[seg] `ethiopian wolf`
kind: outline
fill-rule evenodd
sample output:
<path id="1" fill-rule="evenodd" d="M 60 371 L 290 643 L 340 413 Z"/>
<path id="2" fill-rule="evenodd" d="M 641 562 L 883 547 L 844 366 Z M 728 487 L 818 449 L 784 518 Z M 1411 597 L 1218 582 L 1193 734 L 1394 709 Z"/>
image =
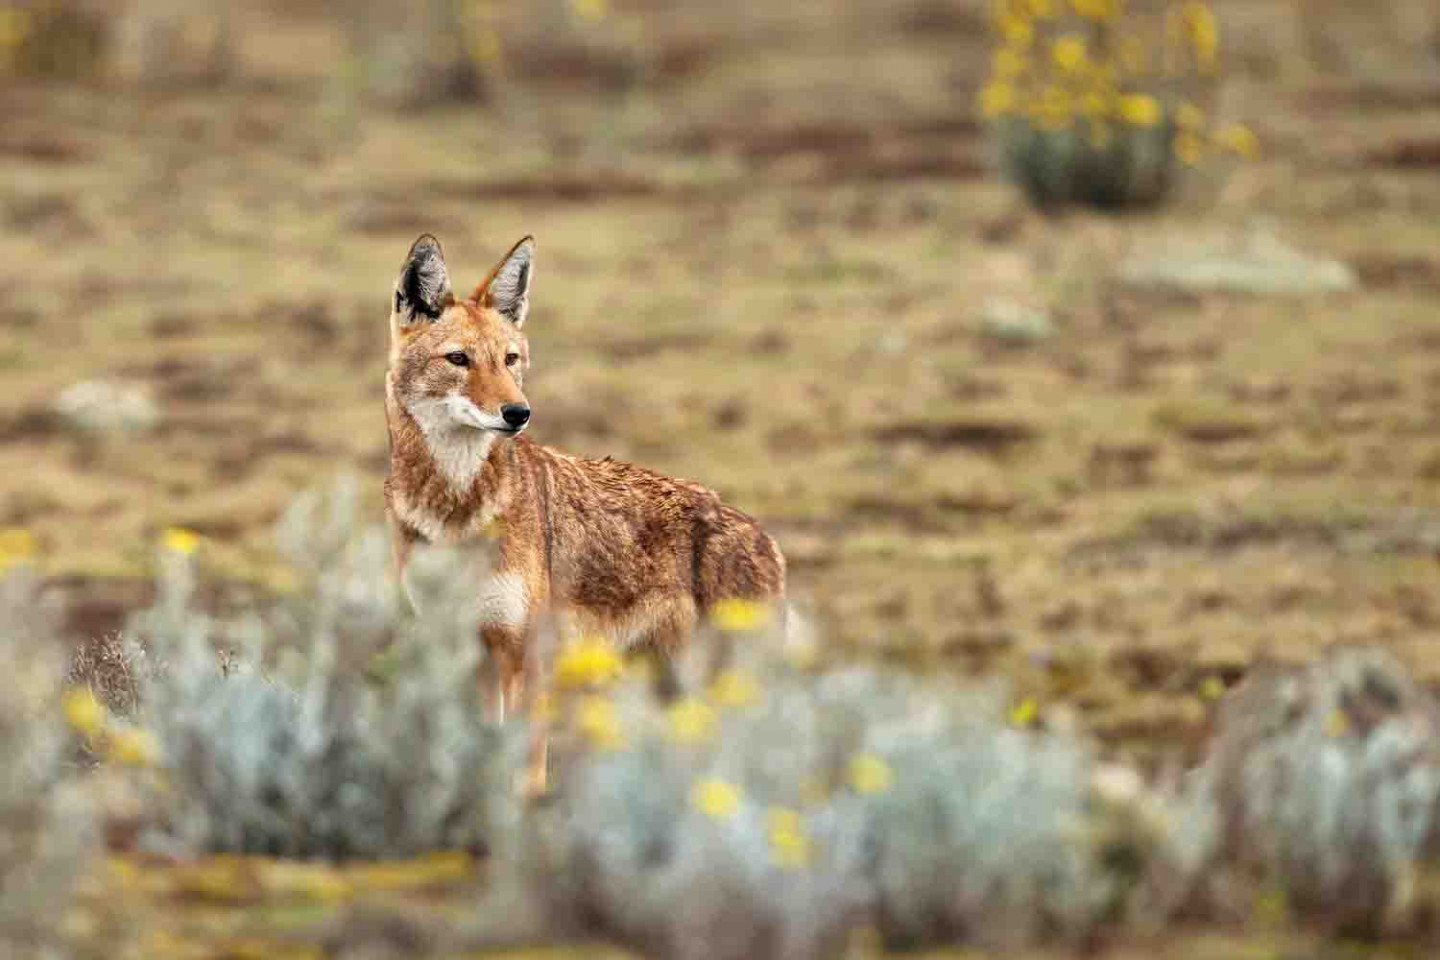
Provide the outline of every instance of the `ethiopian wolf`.
<path id="1" fill-rule="evenodd" d="M 584 459 L 559 452 L 523 437 L 532 415 L 522 384 L 531 358 L 525 332 L 533 274 L 534 240 L 521 239 L 468 297 L 455 295 L 439 241 L 427 234 L 414 242 L 394 288 L 391 313 L 386 408 L 391 454 L 385 493 L 397 569 L 401 573 L 415 543 L 458 544 L 488 538 L 499 539 L 497 571 L 476 586 L 482 609 L 481 637 L 497 669 L 493 702 L 500 712 L 517 709 L 538 669 L 533 654 L 537 619 L 544 613 L 567 633 L 605 636 L 622 648 L 642 646 L 664 657 L 686 643 L 698 619 L 720 600 L 740 599 L 779 604 L 784 596 L 785 562 L 776 544 L 751 517 L 723 503 L 710 489 L 610 459 Z"/>

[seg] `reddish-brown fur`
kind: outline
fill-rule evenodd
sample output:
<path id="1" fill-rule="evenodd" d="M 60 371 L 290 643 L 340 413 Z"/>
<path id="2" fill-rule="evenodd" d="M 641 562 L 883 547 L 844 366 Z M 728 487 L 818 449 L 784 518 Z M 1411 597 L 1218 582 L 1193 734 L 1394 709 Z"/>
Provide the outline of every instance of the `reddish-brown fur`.
<path id="1" fill-rule="evenodd" d="M 416 244 L 398 285 L 387 384 L 387 415 L 392 455 L 385 490 L 399 571 L 416 542 L 465 543 L 499 533 L 499 589 L 486 608 L 497 616 L 482 626 L 482 637 L 498 669 L 500 707 L 514 709 L 525 696 L 527 680 L 533 675 L 533 629 L 541 612 L 550 612 L 567 632 L 606 635 L 622 646 L 643 645 L 667 654 L 685 643 L 698 619 L 719 600 L 738 598 L 779 603 L 784 593 L 785 563 L 775 543 L 751 517 L 725 504 L 709 489 L 619 462 L 572 457 L 516 436 L 450 428 L 450 410 L 467 399 L 489 423 L 505 405 L 528 405 L 521 388 L 529 348 L 521 331 L 527 310 L 532 244 L 522 240 L 468 299 L 451 296 L 438 243 L 424 236 Z M 464 352 L 470 365 L 460 368 L 449 359 Z"/>

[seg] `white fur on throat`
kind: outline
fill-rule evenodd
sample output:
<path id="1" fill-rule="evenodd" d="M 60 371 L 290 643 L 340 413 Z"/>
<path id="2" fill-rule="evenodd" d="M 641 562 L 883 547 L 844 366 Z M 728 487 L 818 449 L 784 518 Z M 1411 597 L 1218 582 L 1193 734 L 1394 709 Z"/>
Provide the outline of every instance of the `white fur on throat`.
<path id="1" fill-rule="evenodd" d="M 501 418 L 487 415 L 466 397 L 451 395 L 443 398 L 415 400 L 406 406 L 420 427 L 437 468 L 457 490 L 468 490 L 480 472 L 496 439 L 495 429 L 502 429 L 506 426 Z"/>

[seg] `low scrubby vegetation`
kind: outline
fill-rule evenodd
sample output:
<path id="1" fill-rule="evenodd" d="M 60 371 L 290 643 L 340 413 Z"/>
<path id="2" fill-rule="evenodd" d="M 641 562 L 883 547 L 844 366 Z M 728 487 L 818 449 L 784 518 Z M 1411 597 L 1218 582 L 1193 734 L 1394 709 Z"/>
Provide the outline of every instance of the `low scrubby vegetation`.
<path id="1" fill-rule="evenodd" d="M 1225 156 L 1255 159 L 1260 148 L 1255 135 L 1242 125 L 1216 126 L 1210 117 L 1220 70 L 1220 37 L 1217 17 L 1207 2 L 1147 3 L 1142 0 L 1002 0 L 994 5 L 995 44 L 990 81 L 981 93 L 981 111 L 995 123 L 1004 170 L 1037 206 L 1047 209 L 1076 204 L 1114 210 L 1155 205 L 1169 197 L 1186 170 Z"/>
<path id="2" fill-rule="evenodd" d="M 57 665 L 31 653 L 56 651 L 29 580 L 6 581 L 6 638 L 17 664 L 43 664 L 2 718 L 11 781 L 1 809 L 22 871 L 8 871 L 2 900 L 7 936 L 34 936 L 34 889 L 51 898 L 73 877 L 86 830 L 53 831 L 75 814 L 61 787 L 66 772 L 97 761 L 141 799 L 120 837 L 143 850 L 185 860 L 223 852 L 332 861 L 413 858 L 444 851 L 484 857 L 488 864 L 472 922 L 452 934 L 456 948 L 607 941 L 654 956 L 820 958 L 846 951 L 1047 944 L 1078 949 L 1184 917 L 1246 919 L 1263 911 L 1355 935 L 1429 935 L 1437 903 L 1425 878 L 1435 863 L 1440 781 L 1440 729 L 1435 701 L 1394 660 L 1371 649 L 1342 649 L 1307 667 L 1263 669 L 1219 700 L 1211 748 L 1190 774 L 1154 778 L 1110 758 L 1074 724 L 996 686 L 965 686 L 876 666 L 828 664 L 805 623 L 792 615 L 784 632 L 751 604 L 723 604 L 701 640 L 673 664 L 675 683 L 657 684 L 651 668 L 589 638 L 562 638 L 554 652 L 554 690 L 538 702 L 553 733 L 549 795 L 522 803 L 526 719 L 488 724 L 475 679 L 482 662 L 461 559 L 421 553 L 412 585 L 418 616 L 386 580 L 384 535 L 358 525 L 353 490 L 329 496 L 302 498 L 279 527 L 292 587 L 226 618 L 200 609 L 193 537 L 168 536 L 153 606 L 133 617 L 126 640 L 109 640 L 72 663 L 70 692 L 59 698 Z M 83 736 L 67 744 L 61 717 Z"/>
<path id="3" fill-rule="evenodd" d="M 227 622 L 210 617 L 196 607 L 196 564 L 181 548 L 164 551 L 155 606 L 134 618 L 129 635 L 151 665 L 139 671 L 137 724 L 153 734 L 163 775 L 152 798 L 154 841 L 192 853 L 234 852 L 335 859 L 405 857 L 433 850 L 484 850 L 506 822 L 513 748 L 507 732 L 486 721 L 476 676 L 480 661 L 476 612 L 465 591 L 476 575 L 452 556 L 424 555 L 411 573 L 411 590 L 426 615 L 409 617 L 397 586 L 387 581 L 388 546 L 382 532 L 357 530 L 352 489 L 344 486 L 334 497 L 304 497 L 286 515 L 278 532 L 296 589 Z"/>
<path id="4" fill-rule="evenodd" d="M 517 841 L 506 848 L 509 881 L 523 883 L 544 904 L 529 911 L 579 935 L 603 934 L 658 957 L 832 957 L 857 931 L 869 931 L 887 949 L 965 942 L 996 946 L 1053 939 L 1074 944 L 1130 916 L 1179 824 L 1133 774 L 1100 764 L 1090 746 L 1077 737 L 1018 729 L 1008 723 L 1005 698 L 996 691 L 969 691 L 870 668 L 817 669 L 809 650 L 781 650 L 760 631 L 722 634 L 686 661 L 687 694 L 667 705 L 651 696 L 646 677 L 624 676 L 612 691 L 561 692 L 556 709 L 568 733 L 553 802 L 535 812 Z M 513 904 L 515 895 L 501 883 L 499 902 Z"/>
<path id="5" fill-rule="evenodd" d="M 1433 923 L 1434 890 L 1423 881 L 1435 870 L 1440 849 L 1440 716 L 1435 702 L 1393 657 L 1375 649 L 1346 649 L 1307 669 L 1260 671 L 1236 690 L 1221 716 L 1217 737 L 1204 773 L 1223 824 L 1223 843 L 1216 854 L 1249 869 L 1278 901 L 1297 915 L 1342 933 L 1370 935 L 1413 931 L 1418 924 Z"/>
<path id="6" fill-rule="evenodd" d="M 57 639 L 55 598 L 44 595 L 30 572 L 22 569 L 0 578 L 0 658 L 8 675 L 0 687 L 0 954 L 7 956 L 60 956 L 63 943 L 63 915 L 55 908 L 64 904 L 92 848 L 95 837 L 90 807 L 76 785 L 76 769 L 63 716 L 85 706 L 62 697 L 63 659 Z"/>

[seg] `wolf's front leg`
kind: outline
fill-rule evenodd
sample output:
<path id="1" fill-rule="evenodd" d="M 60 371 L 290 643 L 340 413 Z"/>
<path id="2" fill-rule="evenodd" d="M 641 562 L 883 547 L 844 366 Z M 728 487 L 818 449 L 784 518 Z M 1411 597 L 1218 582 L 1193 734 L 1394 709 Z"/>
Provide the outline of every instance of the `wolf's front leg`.
<path id="1" fill-rule="evenodd" d="M 386 514 L 390 534 L 391 552 L 391 574 L 410 606 L 412 612 L 416 612 L 417 608 L 405 579 L 405 572 L 417 538 L 413 531 L 400 522 L 393 512 L 387 509 Z"/>
<path id="2" fill-rule="evenodd" d="M 477 679 L 485 696 L 488 719 L 494 723 L 503 722 L 508 714 L 519 709 L 519 702 L 524 683 L 524 635 L 514 627 L 490 624 L 481 627 L 481 638 L 487 650 L 488 662 L 481 667 Z"/>
<path id="3" fill-rule="evenodd" d="M 530 719 L 530 741 L 522 791 L 528 798 L 544 795 L 548 784 L 548 718 L 537 707 L 538 680 L 540 673 L 534 660 L 534 645 L 526 643 L 525 633 L 515 628 L 498 626 L 488 626 L 482 629 L 482 636 L 487 648 L 494 675 L 485 678 L 489 716 L 492 722 L 502 722 L 508 715 L 523 714 Z"/>

